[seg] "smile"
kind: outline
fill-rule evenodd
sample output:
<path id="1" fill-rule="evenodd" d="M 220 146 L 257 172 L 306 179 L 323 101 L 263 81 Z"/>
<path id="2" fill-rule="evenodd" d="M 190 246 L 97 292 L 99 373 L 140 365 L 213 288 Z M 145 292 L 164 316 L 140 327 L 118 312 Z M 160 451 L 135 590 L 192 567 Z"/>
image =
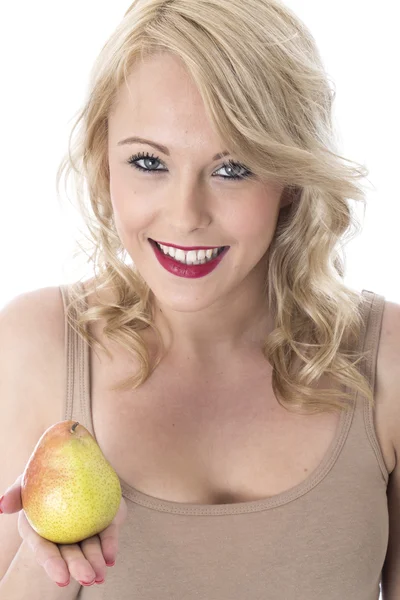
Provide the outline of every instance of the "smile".
<path id="1" fill-rule="evenodd" d="M 181 249 L 161 244 L 154 242 L 157 246 L 165 255 L 170 257 L 183 264 L 196 265 L 205 264 L 215 258 L 223 251 L 225 247 L 219 247 L 212 249 L 205 249 L 185 251 Z"/>
<path id="2" fill-rule="evenodd" d="M 198 278 L 209 274 L 217 267 L 230 248 L 229 246 L 225 246 L 217 248 L 184 251 L 182 249 L 164 245 L 149 239 L 149 241 L 159 262 L 164 269 L 177 276 L 185 278 Z"/>

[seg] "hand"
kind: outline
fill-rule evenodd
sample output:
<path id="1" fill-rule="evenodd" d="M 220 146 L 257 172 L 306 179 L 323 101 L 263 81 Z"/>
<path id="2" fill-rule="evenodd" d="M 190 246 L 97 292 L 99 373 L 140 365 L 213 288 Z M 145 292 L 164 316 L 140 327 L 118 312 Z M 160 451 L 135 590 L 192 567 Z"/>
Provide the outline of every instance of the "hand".
<path id="1" fill-rule="evenodd" d="M 21 493 L 22 474 L 7 491 L 4 496 L 1 506 L 3 513 L 14 513 L 20 511 L 18 521 L 18 530 L 21 537 L 31 548 L 39 564 L 43 567 L 50 579 L 59 584 L 68 585 L 71 576 L 82 585 L 103 582 L 106 575 L 106 566 L 112 566 L 116 559 L 118 548 L 118 537 L 120 528 L 127 516 L 127 507 L 123 497 L 118 511 L 112 523 L 104 530 L 97 535 L 88 538 L 77 544 L 55 544 L 43 538 L 35 532 L 29 523 L 22 508 Z"/>

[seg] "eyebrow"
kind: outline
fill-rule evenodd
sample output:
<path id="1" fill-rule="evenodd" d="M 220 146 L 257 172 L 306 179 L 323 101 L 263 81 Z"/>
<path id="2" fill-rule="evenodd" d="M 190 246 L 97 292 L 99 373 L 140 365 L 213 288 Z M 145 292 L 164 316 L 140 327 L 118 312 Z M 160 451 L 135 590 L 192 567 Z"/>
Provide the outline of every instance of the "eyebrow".
<path id="1" fill-rule="evenodd" d="M 117 144 L 118 146 L 125 145 L 133 144 L 134 143 L 147 144 L 155 148 L 170 157 L 170 152 L 167 147 L 152 141 L 139 137 L 133 136 L 135 137 L 130 137 L 122 140 Z M 224 157 L 230 155 L 230 152 L 226 151 L 222 152 L 217 154 L 212 158 L 212 162 L 213 161 L 219 160 Z"/>

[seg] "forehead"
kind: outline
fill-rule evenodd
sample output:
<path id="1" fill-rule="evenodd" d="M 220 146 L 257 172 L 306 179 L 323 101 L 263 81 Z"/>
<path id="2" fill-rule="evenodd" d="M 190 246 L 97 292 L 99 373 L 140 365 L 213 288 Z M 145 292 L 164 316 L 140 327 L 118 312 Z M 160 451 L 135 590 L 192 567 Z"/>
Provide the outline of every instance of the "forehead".
<path id="1" fill-rule="evenodd" d="M 206 113 L 200 93 L 182 61 L 178 57 L 168 54 L 160 54 L 137 62 L 132 69 L 126 81 L 119 88 L 115 105 L 109 119 L 110 136 L 118 136 L 127 134 L 142 135 L 152 135 L 159 140 L 165 139 L 171 140 L 171 129 L 174 135 L 205 143 L 207 141 L 219 145 L 219 139 Z"/>

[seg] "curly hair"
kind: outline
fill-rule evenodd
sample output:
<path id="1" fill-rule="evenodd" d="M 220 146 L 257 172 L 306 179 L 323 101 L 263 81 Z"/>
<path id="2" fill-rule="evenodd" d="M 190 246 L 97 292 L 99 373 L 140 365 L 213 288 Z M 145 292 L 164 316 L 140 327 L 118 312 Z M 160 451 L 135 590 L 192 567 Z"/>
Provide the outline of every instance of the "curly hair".
<path id="1" fill-rule="evenodd" d="M 140 332 L 150 327 L 161 338 L 153 321 L 153 295 L 145 281 L 129 262 L 116 230 L 109 190 L 108 139 L 108 119 L 114 107 L 119 89 L 138 60 L 165 52 L 178 56 L 184 63 L 199 90 L 208 115 L 229 151 L 261 178 L 274 179 L 283 184 L 291 203 L 281 209 L 273 239 L 265 256 L 265 296 L 276 327 L 264 342 L 263 352 L 273 369 L 272 386 L 278 402 L 289 410 L 299 409 L 312 413 L 347 410 L 354 390 L 374 404 L 373 391 L 358 366 L 365 356 L 357 347 L 363 326 L 362 311 L 363 295 L 344 284 L 345 262 L 342 251 L 345 244 L 361 229 L 349 201 L 365 204 L 366 191 L 362 181 L 369 173 L 367 168 L 341 156 L 333 123 L 332 109 L 336 92 L 325 70 L 313 36 L 299 18 L 277 0 L 135 0 L 99 54 L 91 72 L 87 99 L 78 114 L 70 135 L 68 151 L 57 172 L 57 192 L 63 175 L 67 185 L 71 178 L 79 210 L 88 231 L 84 236 L 89 243 L 89 250 L 79 241 L 75 256 L 84 251 L 96 274 L 84 287 L 74 285 L 67 315 L 72 326 L 94 348 L 99 345 L 110 356 L 105 346 L 91 335 L 86 324 L 105 318 L 104 335 L 119 344 L 139 360 L 139 369 L 114 389 L 135 389 L 145 381 L 160 361 L 161 351 L 153 361 Z M 97 301 L 89 308 L 84 301 L 91 293 L 102 289 L 112 290 L 116 300 L 111 303 Z M 316 393 L 314 385 L 324 374 L 330 376 L 333 387 Z"/>

